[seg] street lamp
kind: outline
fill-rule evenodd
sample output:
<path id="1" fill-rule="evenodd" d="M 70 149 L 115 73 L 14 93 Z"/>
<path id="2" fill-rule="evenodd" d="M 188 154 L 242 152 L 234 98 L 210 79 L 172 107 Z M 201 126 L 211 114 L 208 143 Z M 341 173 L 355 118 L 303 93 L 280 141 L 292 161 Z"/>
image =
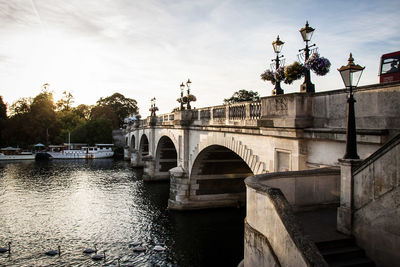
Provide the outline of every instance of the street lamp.
<path id="1" fill-rule="evenodd" d="M 315 28 L 309 27 L 308 21 L 306 21 L 306 23 L 305 27 L 304 27 L 299 30 L 303 39 L 303 40 L 306 44 L 305 48 L 299 50 L 299 52 L 304 51 L 305 55 L 305 60 L 306 62 L 310 55 L 310 49 L 308 48 L 315 46 L 315 44 L 309 46 L 308 43 L 311 39 Z M 305 70 L 305 77 L 304 82 L 300 87 L 300 91 L 303 92 L 311 93 L 315 92 L 315 86 L 311 82 L 310 74 L 310 70 L 306 69 Z"/>
<path id="2" fill-rule="evenodd" d="M 275 68 L 277 72 L 278 69 L 280 64 L 280 58 L 284 56 L 283 55 L 279 56 L 279 54 L 281 51 L 284 44 L 279 38 L 279 35 L 278 35 L 276 40 L 272 42 L 272 44 L 274 51 L 276 54 L 276 59 L 271 60 L 274 61 L 275 61 L 276 65 Z M 280 81 L 276 81 L 275 83 L 275 87 L 273 93 L 273 95 L 277 95 L 285 93 L 284 92 L 280 85 Z"/>
<path id="3" fill-rule="evenodd" d="M 190 94 L 190 88 L 191 82 L 189 78 L 187 82 L 186 81 L 187 91 L 187 109 L 190 110 L 191 108 L 190 101 L 191 103 Z"/>
<path id="4" fill-rule="evenodd" d="M 348 105 L 347 119 L 346 140 L 346 152 L 343 158 L 346 159 L 359 159 L 357 152 L 356 131 L 355 112 L 354 108 L 354 104 L 356 101 L 353 96 L 353 87 L 357 87 L 360 78 L 365 67 L 362 67 L 354 64 L 354 59 L 351 53 L 350 54 L 347 65 L 340 68 L 338 70 L 340 73 L 346 88 L 349 88 L 349 93 L 347 101 Z"/>
<path id="5" fill-rule="evenodd" d="M 156 112 L 158 109 L 156 106 L 156 99 L 154 96 L 151 100 L 151 108 L 149 110 L 151 113 L 151 117 L 155 117 L 156 116 Z"/>
<path id="6" fill-rule="evenodd" d="M 184 110 L 184 100 L 183 96 L 185 84 L 184 86 L 183 81 L 180 86 L 181 94 L 181 95 L 180 99 L 178 99 L 180 103 L 180 110 Z"/>

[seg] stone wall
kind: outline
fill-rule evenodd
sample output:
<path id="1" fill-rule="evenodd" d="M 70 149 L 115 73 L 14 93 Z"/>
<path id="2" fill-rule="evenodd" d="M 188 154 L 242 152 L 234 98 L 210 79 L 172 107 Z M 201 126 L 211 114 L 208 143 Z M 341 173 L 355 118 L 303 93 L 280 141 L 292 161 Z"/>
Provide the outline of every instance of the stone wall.
<path id="1" fill-rule="evenodd" d="M 394 266 L 400 262 L 400 186 L 400 135 L 398 135 L 361 164 L 353 174 L 354 184 L 353 199 L 354 203 L 353 232 L 360 246 L 364 248 L 369 256 L 380 266 Z"/>
<path id="2" fill-rule="evenodd" d="M 316 248 L 314 243 L 302 234 L 293 214 L 293 208 L 323 206 L 327 204 L 337 204 L 339 200 L 339 185 L 340 173 L 339 169 L 326 168 L 313 170 L 265 174 L 258 175 L 250 177 L 245 180 L 247 188 L 247 212 L 245 230 L 245 245 L 244 266 L 327 266 Z"/>
<path id="3" fill-rule="evenodd" d="M 246 179 L 247 193 L 247 213 L 245 225 L 245 239 L 244 266 L 294 266 L 298 267 L 305 266 L 327 266 L 327 265 L 313 242 L 305 236 L 303 236 L 299 226 L 296 221 L 291 206 L 280 189 L 270 187 L 265 184 L 265 175 L 257 175 Z"/>
<path id="4" fill-rule="evenodd" d="M 357 129 L 400 129 L 400 109 L 397 107 L 400 102 L 400 82 L 382 85 L 381 84 L 359 87 L 354 92 L 354 97 L 356 100 L 355 106 Z M 312 113 L 314 120 L 313 128 L 346 128 L 347 104 L 346 105 L 347 94 L 347 90 L 336 90 L 332 91 L 316 93 L 313 98 Z"/>
<path id="5" fill-rule="evenodd" d="M 323 205 L 335 205 L 339 203 L 340 197 L 340 168 L 322 168 L 313 170 L 292 172 L 274 173 L 264 175 L 260 183 L 271 187 L 278 188 L 281 190 L 285 197 L 294 209 L 300 209 Z"/>

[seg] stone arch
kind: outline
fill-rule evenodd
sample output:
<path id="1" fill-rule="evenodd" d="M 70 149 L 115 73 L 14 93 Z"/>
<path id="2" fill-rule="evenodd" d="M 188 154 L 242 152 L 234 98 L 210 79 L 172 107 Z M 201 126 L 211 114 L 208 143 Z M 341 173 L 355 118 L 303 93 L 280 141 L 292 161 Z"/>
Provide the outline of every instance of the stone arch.
<path id="1" fill-rule="evenodd" d="M 169 178 L 170 176 L 168 171 L 173 168 L 177 167 L 178 159 L 178 155 L 176 147 L 174 143 L 170 137 L 164 135 L 158 140 L 155 156 L 155 176 Z"/>
<path id="2" fill-rule="evenodd" d="M 265 163 L 260 161 L 258 156 L 254 154 L 251 148 L 249 148 L 240 141 L 235 140 L 233 137 L 227 138 L 223 135 L 213 134 L 214 135 L 209 135 L 205 138 L 201 139 L 199 143 L 191 152 L 190 157 L 189 163 L 191 167 L 189 172 L 193 169 L 193 165 L 200 153 L 209 146 L 216 145 L 222 146 L 227 148 L 234 152 L 243 159 L 243 160 L 249 167 L 254 174 L 255 175 L 259 174 L 266 173 L 266 168 Z"/>
<path id="3" fill-rule="evenodd" d="M 139 157 L 142 158 L 145 156 L 149 155 L 149 141 L 147 136 L 145 135 L 147 134 L 143 134 L 141 137 L 139 145 Z"/>

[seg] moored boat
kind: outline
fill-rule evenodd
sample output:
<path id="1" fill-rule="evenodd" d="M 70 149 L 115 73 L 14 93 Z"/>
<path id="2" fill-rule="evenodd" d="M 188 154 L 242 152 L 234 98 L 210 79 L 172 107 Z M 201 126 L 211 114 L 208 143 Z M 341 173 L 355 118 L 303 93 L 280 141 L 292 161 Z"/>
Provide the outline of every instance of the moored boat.
<path id="1" fill-rule="evenodd" d="M 1 148 L 0 151 L 0 160 L 31 160 L 35 159 L 35 154 L 29 151 L 22 151 L 22 149 L 21 148 L 7 147 L 5 148 Z"/>
<path id="2" fill-rule="evenodd" d="M 83 144 L 72 143 L 70 144 L 66 144 L 57 146 L 57 145 L 49 145 L 49 151 L 46 152 L 51 158 L 56 159 L 89 159 L 108 158 L 113 157 L 114 153 L 112 149 L 114 144 L 97 144 L 94 146 L 87 146 L 87 144 Z"/>

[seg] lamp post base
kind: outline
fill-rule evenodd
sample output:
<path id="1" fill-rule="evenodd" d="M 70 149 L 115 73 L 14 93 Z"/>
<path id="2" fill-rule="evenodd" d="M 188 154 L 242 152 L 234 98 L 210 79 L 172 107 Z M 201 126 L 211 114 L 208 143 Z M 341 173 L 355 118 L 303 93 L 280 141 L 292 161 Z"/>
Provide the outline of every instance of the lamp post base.
<path id="1" fill-rule="evenodd" d="M 315 92 L 315 88 L 314 84 L 310 83 L 311 84 L 304 83 L 302 84 L 301 84 L 300 88 L 300 92 L 303 93 L 313 93 Z"/>

